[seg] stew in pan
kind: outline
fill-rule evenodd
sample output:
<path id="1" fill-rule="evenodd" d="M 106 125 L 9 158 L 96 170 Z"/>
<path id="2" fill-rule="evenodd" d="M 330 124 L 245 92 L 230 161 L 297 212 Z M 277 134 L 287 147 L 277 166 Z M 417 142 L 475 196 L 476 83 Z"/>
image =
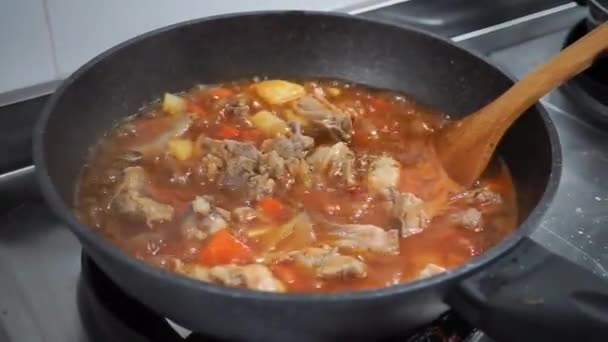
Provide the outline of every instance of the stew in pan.
<path id="1" fill-rule="evenodd" d="M 336 80 L 265 80 L 255 79 L 215 85 L 199 85 L 184 93 L 168 94 L 116 125 L 93 149 L 79 181 L 75 206 L 79 218 L 136 258 L 194 278 L 223 285 L 278 292 L 334 292 L 387 286 L 433 275 L 459 265 L 499 242 L 515 228 L 517 219 L 514 188 L 506 165 L 497 158 L 473 188 L 465 189 L 450 180 L 435 157 L 430 137 L 450 118 L 417 103 L 406 95 Z"/>

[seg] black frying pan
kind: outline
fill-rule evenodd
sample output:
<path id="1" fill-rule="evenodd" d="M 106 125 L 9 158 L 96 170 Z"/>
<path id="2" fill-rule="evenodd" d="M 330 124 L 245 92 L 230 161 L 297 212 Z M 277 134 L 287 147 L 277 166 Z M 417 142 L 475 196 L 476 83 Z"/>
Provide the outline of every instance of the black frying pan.
<path id="1" fill-rule="evenodd" d="M 512 80 L 484 59 L 426 32 L 342 15 L 299 12 L 264 12 L 202 19 L 167 27 L 130 40 L 100 55 L 73 74 L 53 96 L 36 128 L 34 136 L 34 154 L 37 173 L 45 196 L 51 206 L 79 238 L 86 253 L 126 292 L 152 309 L 195 331 L 231 339 L 273 341 L 376 339 L 397 334 L 429 322 L 451 307 L 495 338 L 505 341 L 598 340 L 608 333 L 608 284 L 573 264 L 547 251 L 528 238 L 555 194 L 561 171 L 560 147 L 555 129 L 545 111 L 537 105 L 517 121 L 502 141 L 499 151 L 511 169 L 518 195 L 520 228 L 500 244 L 465 265 L 437 276 L 389 288 L 337 294 L 277 294 L 222 287 L 193 280 L 149 266 L 126 255 L 88 227 L 78 223 L 71 209 L 76 182 L 90 147 L 119 119 L 135 112 L 141 105 L 158 97 L 165 91 L 179 91 L 198 83 L 212 83 L 261 75 L 273 77 L 331 77 L 402 91 L 457 118 L 473 111 L 496 97 L 512 84 Z"/>

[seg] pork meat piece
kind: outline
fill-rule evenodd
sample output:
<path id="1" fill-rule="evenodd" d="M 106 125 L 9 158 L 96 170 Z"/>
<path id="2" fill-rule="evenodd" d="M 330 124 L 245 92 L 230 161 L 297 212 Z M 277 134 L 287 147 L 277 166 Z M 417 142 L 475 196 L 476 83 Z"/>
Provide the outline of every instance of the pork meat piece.
<path id="1" fill-rule="evenodd" d="M 244 287 L 256 290 L 272 292 L 285 292 L 285 287 L 280 280 L 278 280 L 266 266 L 258 264 L 244 265 L 234 265 L 230 264 L 211 267 L 208 274 L 211 282 L 234 287 Z"/>
<path id="2" fill-rule="evenodd" d="M 209 155 L 216 157 L 209 160 L 209 156 L 204 162 L 212 162 L 219 165 L 215 165 L 210 171 L 224 169 L 226 172 L 226 179 L 222 179 L 222 183 L 231 188 L 241 186 L 246 183 L 247 179 L 255 174 L 261 154 L 253 144 L 240 142 L 228 139 L 222 140 L 207 138 L 201 139 L 201 149 Z"/>
<path id="3" fill-rule="evenodd" d="M 329 235 L 336 239 L 331 244 L 337 247 L 359 250 L 364 250 L 389 255 L 398 255 L 400 251 L 399 242 L 399 234 L 397 230 L 385 230 L 377 226 L 369 224 L 330 224 Z"/>
<path id="4" fill-rule="evenodd" d="M 248 196 L 258 200 L 263 197 L 271 194 L 274 192 L 276 185 L 276 181 L 265 174 L 260 175 L 256 175 L 250 178 L 248 182 Z"/>
<path id="5" fill-rule="evenodd" d="M 198 280 L 234 287 L 243 287 L 256 290 L 274 292 L 285 292 L 285 287 L 272 273 L 266 266 L 258 264 L 242 265 L 236 265 L 232 264 L 209 267 L 193 264 L 184 264 L 180 263 L 176 269 L 177 272 Z"/>
<path id="6" fill-rule="evenodd" d="M 307 176 L 306 171 L 307 165 L 303 165 L 303 159 L 314 145 L 314 139 L 302 134 L 299 123 L 292 123 L 292 134 L 287 137 L 280 137 L 265 140 L 261 146 L 262 154 L 262 170 L 268 172 L 270 176 L 280 181 L 285 188 L 289 188 L 295 182 L 296 178 L 303 178 L 303 176 Z"/>
<path id="7" fill-rule="evenodd" d="M 118 187 L 113 203 L 117 207 L 120 212 L 130 214 L 136 217 L 143 218 L 150 227 L 153 222 L 164 221 L 168 221 L 172 220 L 174 213 L 174 209 L 171 205 L 158 202 L 148 197 L 143 194 L 144 187 L 147 181 L 147 176 L 145 170 L 139 166 L 125 168 L 123 172 L 123 181 Z"/>
<path id="8" fill-rule="evenodd" d="M 260 157 L 260 153 L 252 143 L 248 143 L 227 139 L 223 139 L 221 140 L 205 137 L 200 140 L 201 148 L 205 153 L 211 154 L 217 156 L 225 162 L 235 157 L 242 157 L 257 161 Z"/>
<path id="9" fill-rule="evenodd" d="M 398 162 L 392 158 L 387 156 L 382 156 L 372 160 L 367 176 L 367 180 L 368 188 L 373 192 L 387 195 L 390 190 L 395 188 L 398 184 L 400 173 L 400 166 Z"/>
<path id="10" fill-rule="evenodd" d="M 319 146 L 314 151 L 307 159 L 307 163 L 311 165 L 314 171 L 327 174 L 331 177 L 341 179 L 348 185 L 353 185 L 356 183 L 355 176 L 355 170 L 354 165 L 355 157 L 354 153 L 350 150 L 346 144 L 342 142 L 339 142 L 331 146 Z"/>
<path id="11" fill-rule="evenodd" d="M 309 120 L 315 124 L 322 127 L 329 132 L 334 139 L 347 142 L 351 139 L 353 132 L 352 120 L 349 114 L 344 112 L 334 105 L 327 101 L 324 97 L 316 95 L 306 95 L 295 101 L 293 107 L 295 112 L 299 115 Z"/>
<path id="12" fill-rule="evenodd" d="M 393 202 L 391 210 L 391 215 L 400 221 L 401 225 L 401 237 L 407 237 L 421 232 L 428 226 L 429 218 L 424 209 L 424 201 L 411 193 L 406 192 L 404 193 L 395 193 L 393 195 Z"/>
<path id="13" fill-rule="evenodd" d="M 274 150 L 278 156 L 286 160 L 294 158 L 304 158 L 308 152 L 314 145 L 314 138 L 302 134 L 299 123 L 291 123 L 291 134 L 287 137 L 280 137 L 265 140 L 261 145 L 261 151 L 267 153 Z"/>
<path id="14" fill-rule="evenodd" d="M 258 199 L 274 192 L 276 182 L 271 177 L 260 165 L 262 155 L 252 143 L 244 143 L 228 139 L 224 140 L 219 140 L 207 138 L 202 138 L 202 149 L 222 160 L 222 166 L 214 169 L 222 169 L 226 170 L 220 179 L 220 184 L 225 188 L 234 191 L 244 190 L 249 198 L 254 199 Z"/>
<path id="15" fill-rule="evenodd" d="M 258 161 L 256 160 L 241 156 L 234 156 L 226 161 L 226 172 L 222 180 L 222 185 L 229 189 L 236 190 L 242 188 L 247 183 L 249 178 L 250 178 L 258 173 Z"/>
<path id="16" fill-rule="evenodd" d="M 484 205 L 498 204 L 502 203 L 502 199 L 501 195 L 490 190 L 486 187 L 478 187 L 460 194 L 455 198 L 462 198 L 468 204 L 486 206 Z"/>
<path id="17" fill-rule="evenodd" d="M 216 181 L 221 175 L 221 173 L 224 167 L 224 161 L 220 158 L 212 154 L 208 154 L 203 157 L 201 161 L 200 167 L 197 171 L 199 176 L 205 176 L 208 180 L 212 181 Z"/>
<path id="18" fill-rule="evenodd" d="M 305 249 L 294 251 L 287 254 L 283 260 L 293 260 L 307 267 L 314 269 L 316 276 L 323 279 L 338 278 L 363 278 L 367 276 L 367 265 L 354 257 L 341 255 L 335 249 L 329 248 L 310 247 Z"/>
<path id="19" fill-rule="evenodd" d="M 482 215 L 480 211 L 474 208 L 468 208 L 468 209 L 455 213 L 450 216 L 451 221 L 468 229 L 475 231 L 480 231 L 481 227 Z"/>
<path id="20" fill-rule="evenodd" d="M 277 178 L 283 178 L 290 177 L 287 166 L 287 161 L 282 157 L 278 154 L 275 150 L 264 153 L 262 157 L 263 169 L 267 171 L 272 177 Z"/>
<path id="21" fill-rule="evenodd" d="M 250 207 L 239 207 L 232 210 L 231 216 L 233 220 L 239 223 L 243 223 L 250 222 L 254 220 L 258 217 L 258 214 L 256 210 Z"/>
<path id="22" fill-rule="evenodd" d="M 175 271 L 182 274 L 195 279 L 207 282 L 211 282 L 209 272 L 209 268 L 207 267 L 195 264 L 183 263 L 180 260 L 175 266 Z"/>
<path id="23" fill-rule="evenodd" d="M 221 208 L 215 206 L 211 204 L 210 199 L 202 196 L 197 196 L 192 202 L 191 211 L 185 216 L 180 226 L 181 231 L 183 236 L 188 239 L 204 240 L 206 238 L 210 235 L 226 227 L 230 216 L 229 212 Z"/>

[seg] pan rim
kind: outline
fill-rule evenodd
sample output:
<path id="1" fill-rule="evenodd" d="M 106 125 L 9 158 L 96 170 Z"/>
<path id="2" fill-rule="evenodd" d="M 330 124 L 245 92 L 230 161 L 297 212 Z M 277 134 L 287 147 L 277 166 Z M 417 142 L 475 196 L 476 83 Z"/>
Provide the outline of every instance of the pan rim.
<path id="1" fill-rule="evenodd" d="M 111 259 L 117 260 L 156 279 L 171 282 L 180 287 L 185 287 L 227 297 L 237 297 L 242 300 L 285 302 L 336 302 L 370 300 L 391 296 L 404 295 L 446 282 L 451 279 L 459 279 L 497 260 L 510 251 L 536 228 L 535 224 L 544 214 L 556 194 L 562 171 L 562 158 L 560 144 L 556 128 L 545 109 L 538 103 L 533 107 L 541 118 L 547 133 L 551 149 L 551 169 L 545 189 L 539 201 L 524 221 L 507 237 L 499 243 L 477 257 L 464 264 L 435 276 L 387 287 L 363 290 L 331 293 L 276 293 L 221 286 L 193 279 L 149 265 L 125 253 L 90 227 L 79 222 L 68 204 L 64 202 L 52 181 L 46 164 L 44 142 L 47 123 L 58 101 L 74 81 L 103 60 L 129 45 L 169 31 L 192 25 L 218 20 L 235 19 L 253 16 L 320 16 L 343 20 L 350 20 L 409 31 L 426 36 L 442 44 L 446 44 L 472 56 L 498 71 L 513 82 L 514 78 L 492 63 L 484 56 L 454 44 L 447 38 L 407 25 L 398 25 L 382 21 L 333 12 L 291 10 L 280 11 L 258 11 L 224 14 L 185 21 L 163 27 L 141 34 L 116 45 L 99 54 L 80 67 L 67 78 L 55 92 L 45 106 L 36 124 L 33 134 L 33 156 L 37 179 L 44 197 L 54 213 L 86 244 L 97 245 L 103 254 Z"/>

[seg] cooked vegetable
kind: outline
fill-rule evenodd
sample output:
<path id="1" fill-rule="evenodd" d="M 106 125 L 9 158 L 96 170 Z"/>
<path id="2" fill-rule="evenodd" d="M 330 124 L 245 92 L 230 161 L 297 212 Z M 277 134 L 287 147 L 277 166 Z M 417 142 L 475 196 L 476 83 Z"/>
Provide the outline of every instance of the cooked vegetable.
<path id="1" fill-rule="evenodd" d="M 301 85 L 283 80 L 269 80 L 258 83 L 255 87 L 258 95 L 263 99 L 270 104 L 282 104 L 296 99 L 305 95 L 305 89 Z"/>
<path id="2" fill-rule="evenodd" d="M 189 129 L 192 124 L 193 120 L 190 115 L 180 115 L 180 116 L 175 118 L 175 119 L 167 129 L 165 132 L 159 135 L 153 139 L 143 144 L 137 145 L 131 149 L 144 155 L 156 153 L 164 149 L 170 139 L 174 138 L 179 137 L 185 133 Z"/>
<path id="3" fill-rule="evenodd" d="M 327 93 L 332 96 L 339 96 L 341 94 L 341 90 L 339 88 L 331 87 L 329 88 L 327 88 Z"/>
<path id="4" fill-rule="evenodd" d="M 394 93 L 326 80 L 291 81 L 275 80 L 260 82 L 254 80 L 201 86 L 182 93 L 164 95 L 157 107 L 155 102 L 108 132 L 93 152 L 81 174 L 76 197 L 78 216 L 86 223 L 142 261 L 200 280 L 221 285 L 277 292 L 331 292 L 382 287 L 450 269 L 485 251 L 514 229 L 517 221 L 515 197 L 506 164 L 494 165 L 475 187 L 465 189 L 448 179 L 429 142 L 446 119 Z"/>
<path id="5" fill-rule="evenodd" d="M 168 93 L 165 93 L 162 104 L 162 109 L 166 112 L 175 115 L 185 113 L 188 107 L 188 104 L 186 100 L 179 96 Z"/>
<path id="6" fill-rule="evenodd" d="M 247 245 L 236 238 L 226 228 L 218 231 L 210 237 L 208 242 L 201 251 L 199 255 L 199 260 L 202 264 L 210 266 L 215 265 L 236 263 L 237 264 L 241 264 L 249 262 L 252 257 L 252 251 Z"/>
<path id="7" fill-rule="evenodd" d="M 181 139 L 177 138 L 168 141 L 169 153 L 177 159 L 181 161 L 187 160 L 192 156 L 193 150 L 193 142 L 188 139 Z"/>
<path id="8" fill-rule="evenodd" d="M 261 240 L 262 251 L 267 252 L 275 250 L 280 242 L 284 240 L 297 231 L 300 236 L 306 239 L 306 242 L 311 242 L 313 234 L 312 231 L 312 224 L 308 215 L 304 211 L 294 217 L 289 221 L 270 232 Z"/>
<path id="9" fill-rule="evenodd" d="M 267 136 L 273 136 L 285 134 L 288 130 L 288 127 L 285 121 L 269 111 L 263 109 L 250 118 L 255 126 Z"/>
<path id="10" fill-rule="evenodd" d="M 228 125 L 223 125 L 220 129 L 218 133 L 219 137 L 224 138 L 232 139 L 238 137 L 240 134 L 240 130 L 232 126 Z"/>
<path id="11" fill-rule="evenodd" d="M 263 210 L 264 214 L 272 218 L 280 218 L 285 213 L 285 209 L 283 204 L 278 200 L 274 198 L 268 197 L 263 197 L 258 203 L 261 209 Z"/>
<path id="12" fill-rule="evenodd" d="M 256 129 L 245 129 L 241 131 L 239 136 L 240 136 L 241 139 L 247 141 L 254 141 L 258 139 L 260 135 L 260 132 Z"/>

